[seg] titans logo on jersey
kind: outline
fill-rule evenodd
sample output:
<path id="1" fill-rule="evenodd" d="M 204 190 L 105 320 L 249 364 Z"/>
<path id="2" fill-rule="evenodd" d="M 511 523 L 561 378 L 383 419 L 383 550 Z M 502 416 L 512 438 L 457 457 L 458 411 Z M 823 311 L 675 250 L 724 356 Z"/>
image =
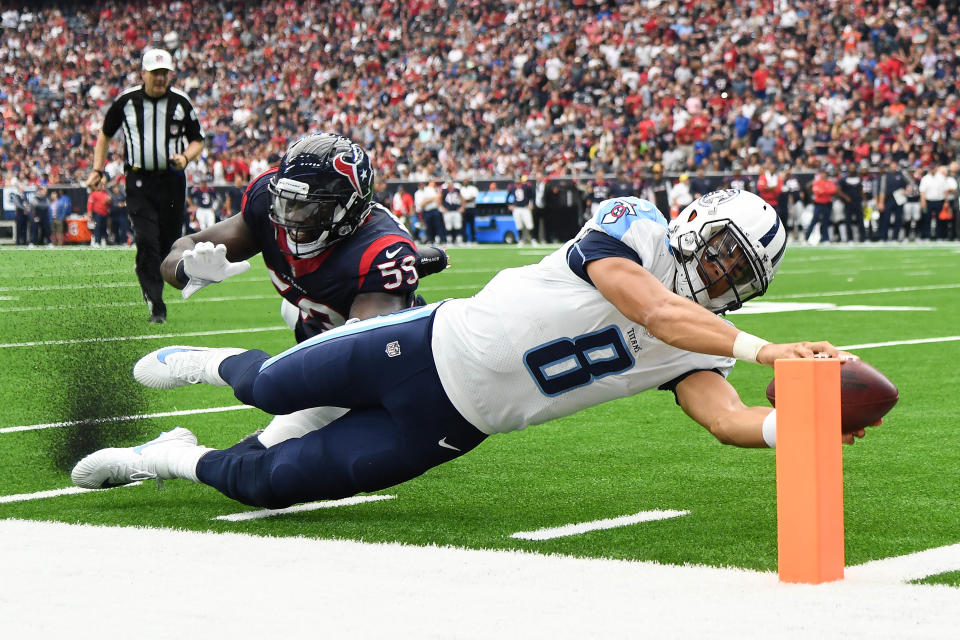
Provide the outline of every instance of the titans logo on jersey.
<path id="1" fill-rule="evenodd" d="M 377 292 L 406 295 L 411 301 L 418 284 L 416 247 L 409 233 L 387 209 L 378 204 L 373 204 L 373 211 L 358 230 L 312 258 L 297 259 L 280 251 L 286 242 L 286 236 L 271 223 L 269 216 L 272 197 L 267 187 L 275 169 L 258 176 L 248 188 L 241 206 L 241 214 L 257 241 L 274 286 L 283 297 L 300 310 L 300 318 L 295 329 L 298 342 L 345 323 L 356 296 L 362 293 Z"/>

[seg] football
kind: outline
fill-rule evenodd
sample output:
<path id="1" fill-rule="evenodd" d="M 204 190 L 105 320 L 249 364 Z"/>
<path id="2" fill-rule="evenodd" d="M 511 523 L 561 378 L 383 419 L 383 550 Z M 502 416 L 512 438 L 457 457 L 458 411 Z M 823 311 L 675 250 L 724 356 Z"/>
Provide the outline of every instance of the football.
<path id="1" fill-rule="evenodd" d="M 860 359 L 844 360 L 841 366 L 841 430 L 845 433 L 854 432 L 865 427 L 873 425 L 890 411 L 900 399 L 897 387 L 880 371 Z M 766 390 L 767 399 L 775 408 L 775 380 L 771 380 Z"/>

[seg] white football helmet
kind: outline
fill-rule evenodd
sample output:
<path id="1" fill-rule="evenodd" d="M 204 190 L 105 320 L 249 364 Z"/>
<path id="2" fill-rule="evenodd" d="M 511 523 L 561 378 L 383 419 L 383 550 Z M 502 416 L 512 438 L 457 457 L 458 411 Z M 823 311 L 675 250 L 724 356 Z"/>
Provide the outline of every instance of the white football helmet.
<path id="1" fill-rule="evenodd" d="M 669 244 L 678 265 L 675 287 L 676 292 L 719 314 L 740 308 L 745 301 L 765 293 L 782 260 L 786 245 L 786 233 L 775 210 L 757 195 L 736 189 L 725 189 L 707 193 L 686 207 L 669 225 Z"/>

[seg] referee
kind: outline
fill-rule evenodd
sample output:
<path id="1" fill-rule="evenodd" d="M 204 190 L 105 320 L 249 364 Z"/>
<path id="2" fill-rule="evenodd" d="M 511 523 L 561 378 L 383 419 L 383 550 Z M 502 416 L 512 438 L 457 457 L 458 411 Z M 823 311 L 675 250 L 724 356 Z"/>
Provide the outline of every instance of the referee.
<path id="1" fill-rule="evenodd" d="M 107 179 L 104 170 L 111 139 L 122 126 L 125 138 L 125 165 L 127 206 L 137 248 L 136 271 L 144 298 L 149 308 L 151 323 L 163 323 L 166 319 L 166 308 L 162 299 L 163 281 L 160 269 L 162 258 L 169 252 L 174 241 L 182 235 L 185 207 L 186 185 L 184 168 L 203 151 L 204 135 L 196 113 L 186 94 L 169 86 L 174 62 L 166 50 L 152 49 L 145 53 L 142 63 L 142 84 L 127 89 L 118 96 L 106 113 L 94 152 L 93 169 L 86 182 L 91 189 Z"/>

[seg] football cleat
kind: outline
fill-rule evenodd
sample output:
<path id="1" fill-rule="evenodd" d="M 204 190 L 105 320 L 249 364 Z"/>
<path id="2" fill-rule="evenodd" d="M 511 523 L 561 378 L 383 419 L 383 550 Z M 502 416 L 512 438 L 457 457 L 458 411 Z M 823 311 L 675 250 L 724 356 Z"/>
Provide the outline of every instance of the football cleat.
<path id="1" fill-rule="evenodd" d="M 184 427 L 177 427 L 140 446 L 121 448 L 107 448 L 99 450 L 85 457 L 76 464 L 71 473 L 71 478 L 76 486 L 91 489 L 111 488 L 149 479 L 170 479 L 182 476 L 175 472 L 177 462 L 182 458 L 185 449 L 197 448 L 197 440 L 194 434 Z"/>
<path id="2" fill-rule="evenodd" d="M 232 348 L 211 348 L 180 346 L 172 346 L 159 349 L 144 356 L 135 364 L 133 371 L 134 378 L 143 385 L 158 389 L 170 389 L 191 384 L 204 383 L 223 387 L 227 384 L 220 376 L 218 371 L 220 363 L 228 357 L 244 352 L 244 349 Z"/>

